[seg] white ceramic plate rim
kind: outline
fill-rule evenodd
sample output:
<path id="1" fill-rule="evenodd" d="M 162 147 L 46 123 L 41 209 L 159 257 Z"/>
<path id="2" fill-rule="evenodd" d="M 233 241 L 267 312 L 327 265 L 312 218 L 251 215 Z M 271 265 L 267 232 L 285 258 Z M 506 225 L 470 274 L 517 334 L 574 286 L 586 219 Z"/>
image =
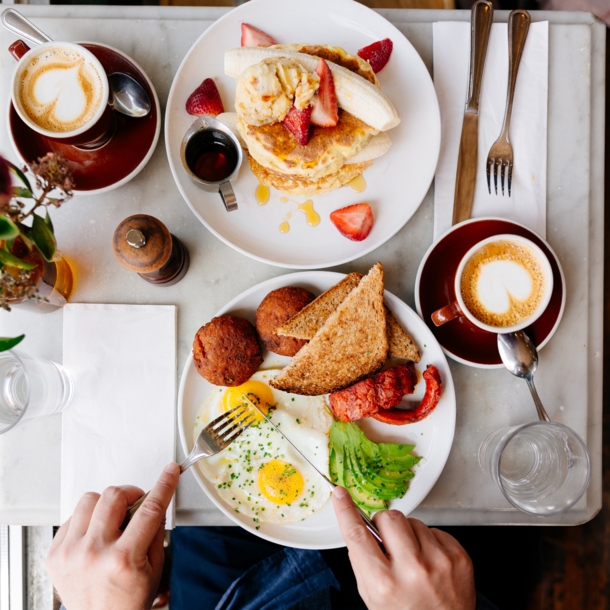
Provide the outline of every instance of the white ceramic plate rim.
<path id="1" fill-rule="evenodd" d="M 211 221 L 206 220 L 191 201 L 184 185 L 191 182 L 180 164 L 178 151 L 176 151 L 176 163 L 172 154 L 172 122 L 174 114 L 174 98 L 176 94 L 178 80 L 194 53 L 196 53 L 205 37 L 218 28 L 225 26 L 225 21 L 234 22 L 235 27 L 241 21 L 246 21 L 260 5 L 263 5 L 270 0 L 250 0 L 221 17 L 215 22 L 201 35 L 188 52 L 179 67 L 172 83 L 166 107 L 165 128 L 165 137 L 168 160 L 173 177 L 180 192 L 189 207 L 202 224 L 222 241 L 239 252 L 256 260 L 280 267 L 296 269 L 317 269 L 339 265 L 361 257 L 381 246 L 394 236 L 408 221 L 420 206 L 428 191 L 435 173 L 440 151 L 440 136 L 441 130 L 440 111 L 433 82 L 423 61 L 413 46 L 399 30 L 382 16 L 363 5 L 347 0 L 325 0 L 324 14 L 331 10 L 329 3 L 338 6 L 332 10 L 345 12 L 345 27 L 356 29 L 359 25 L 357 19 L 353 19 L 354 15 L 365 15 L 367 19 L 366 26 L 361 26 L 367 33 L 372 27 L 384 32 L 381 37 L 391 36 L 394 41 L 404 41 L 412 50 L 415 57 L 410 59 L 413 67 L 418 60 L 417 69 L 424 70 L 428 77 L 426 97 L 428 111 L 434 124 L 434 132 L 426 136 L 429 159 L 426 166 L 418 173 L 423 177 L 419 182 L 423 187 L 412 190 L 418 192 L 417 205 L 412 205 L 407 214 L 370 244 L 362 243 L 362 248 L 344 256 L 311 262 L 287 262 L 241 246 L 235 243 L 220 230 L 216 229 Z M 374 196 L 375 191 L 368 190 L 361 195 L 357 195 L 352 204 Z M 221 205 L 219 196 L 210 194 L 218 198 L 217 204 Z M 250 171 L 249 166 L 239 171 Z M 317 240 L 319 249 L 322 240 Z M 396 105 L 400 105 L 399 101 L 393 100 Z M 362 44 L 369 44 L 372 40 L 366 41 Z M 293 0 L 284 0 L 287 4 Z M 323 214 L 331 210 L 324 209 Z M 316 241 L 316 237 L 312 236 L 312 241 Z M 395 141 L 394 147 L 400 145 Z M 392 129 L 389 134 L 392 138 Z M 390 169 L 386 171 L 398 171 Z"/>
<path id="2" fill-rule="evenodd" d="M 511 220 L 498 217 L 482 217 L 464 221 L 450 228 L 446 231 L 433 243 L 429 247 L 422 259 L 417 272 L 415 286 L 415 301 L 417 313 L 423 320 L 420 298 L 420 284 L 422 272 L 426 262 L 432 252 L 440 242 L 448 235 L 464 225 L 484 221 L 501 221 L 508 222 L 525 229 L 531 232 L 543 242 L 553 255 L 559 270 L 562 281 L 562 300 L 559 313 L 555 323 L 548 335 L 537 347 L 539 351 L 548 343 L 556 331 L 562 319 L 566 303 L 566 284 L 564 272 L 559 259 L 556 253 L 547 241 L 535 231 L 529 227 L 521 223 Z M 458 362 L 474 368 L 487 369 L 502 369 L 506 367 L 502 363 L 492 365 L 473 362 L 460 357 L 451 352 L 439 343 L 444 353 L 454 360 Z"/>
<path id="3" fill-rule="evenodd" d="M 125 53 L 109 45 L 96 41 L 80 41 L 75 44 L 92 44 L 104 47 L 120 55 L 135 66 L 143 76 L 151 89 L 154 98 L 153 102 L 157 110 L 157 119 L 155 129 L 155 134 L 147 153 L 138 166 L 129 174 L 119 181 L 115 183 L 99 189 L 87 190 L 74 189 L 74 193 L 80 196 L 99 195 L 117 189 L 130 181 L 138 175 L 146 165 L 152 156 L 156 147 L 160 135 L 161 123 L 161 108 L 158 96 L 155 88 L 152 82 L 146 73 L 138 63 Z M 15 140 L 13 136 L 10 124 L 11 100 L 9 99 L 7 110 L 7 131 L 13 148 L 20 162 L 27 165 L 27 161 L 21 155 Z"/>
<path id="4" fill-rule="evenodd" d="M 456 409 L 455 390 L 449 366 L 442 350 L 438 348 L 438 355 L 434 355 L 434 363 L 441 373 L 443 381 L 443 394 L 437 410 L 421 422 L 407 426 L 388 426 L 388 432 L 410 434 L 411 441 L 416 432 L 415 426 L 425 426 L 432 434 L 432 445 L 434 452 L 431 457 L 424 455 L 425 465 L 425 475 L 415 470 L 415 476 L 405 497 L 393 503 L 392 507 L 397 508 L 408 514 L 424 500 L 442 473 L 450 452 L 455 431 Z M 345 545 L 335 521 L 334 528 L 324 527 L 334 535 L 324 544 L 309 543 L 305 533 L 296 534 L 290 539 L 267 534 L 240 520 L 222 499 L 210 491 L 213 487 L 203 476 L 197 468 L 193 467 L 191 472 L 206 495 L 221 512 L 238 525 L 258 536 L 272 542 L 297 548 L 314 549 L 340 548 Z M 235 310 L 244 311 L 241 305 L 244 300 L 259 291 L 263 295 L 282 286 L 306 284 L 319 287 L 330 286 L 346 276 L 342 273 L 319 271 L 286 274 L 267 280 L 252 287 L 233 299 L 215 315 L 219 316 Z M 186 456 L 193 445 L 192 432 L 194 421 L 186 423 L 185 393 L 191 377 L 198 383 L 209 383 L 196 374 L 191 351 L 184 366 L 180 382 L 177 406 L 178 425 L 181 444 Z M 399 320 L 404 315 L 409 317 L 409 330 L 417 338 L 424 341 L 422 364 L 426 360 L 426 349 L 441 347 L 420 317 L 407 305 L 394 295 L 386 291 L 385 298 Z M 434 415 L 443 404 L 442 419 L 435 423 Z M 332 511 L 330 500 L 321 511 Z M 439 430 L 443 437 L 440 441 L 435 432 Z"/>

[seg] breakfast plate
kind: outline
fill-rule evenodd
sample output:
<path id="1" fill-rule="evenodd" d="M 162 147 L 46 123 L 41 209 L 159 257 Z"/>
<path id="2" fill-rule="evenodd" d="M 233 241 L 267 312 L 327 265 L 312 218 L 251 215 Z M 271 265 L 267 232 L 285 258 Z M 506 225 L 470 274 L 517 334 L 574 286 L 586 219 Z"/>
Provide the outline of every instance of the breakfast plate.
<path id="1" fill-rule="evenodd" d="M 176 74 L 168 97 L 165 126 L 167 152 L 171 170 L 179 190 L 196 217 L 217 237 L 238 251 L 257 260 L 282 267 L 309 269 L 338 265 L 360 257 L 385 243 L 410 219 L 424 198 L 433 179 L 440 147 L 440 117 L 436 93 L 428 70 L 416 50 L 398 29 L 374 11 L 352 0 L 251 0 L 226 14 L 207 29 L 188 52 Z M 234 111 L 235 79 L 224 75 L 224 51 L 240 45 L 240 26 L 243 21 L 269 33 L 280 43 L 309 43 L 341 46 L 354 55 L 359 49 L 381 39 L 390 38 L 394 45 L 390 61 L 378 75 L 382 90 L 393 102 L 401 118 L 401 124 L 386 132 L 393 143 L 390 150 L 365 171 L 366 189 L 359 194 L 347 186 L 310 199 L 321 221 L 316 227 L 307 224 L 308 217 L 299 206 L 311 198 L 302 196 L 287 196 L 273 189 L 268 204 L 258 205 L 255 194 L 258 184 L 247 163 L 243 163 L 234 185 L 239 205 L 238 211 L 227 213 L 218 194 L 202 191 L 191 182 L 180 161 L 180 146 L 183 136 L 196 118 L 185 111 L 186 100 L 205 78 L 213 78 L 217 85 L 226 111 Z M 355 242 L 344 238 L 331 223 L 329 215 L 333 210 L 365 201 L 372 207 L 375 221 L 372 231 L 363 242 Z"/>
<path id="2" fill-rule="evenodd" d="M 80 42 L 97 57 L 108 73 L 121 72 L 128 74 L 138 81 L 148 94 L 152 102 L 151 112 L 144 118 L 132 118 L 118 112 L 114 112 L 116 125 L 114 135 L 106 145 L 96 150 L 83 150 L 48 138 L 32 130 L 19 116 L 10 101 L 8 112 L 9 136 L 17 154 L 24 163 L 28 164 L 50 152 L 60 153 L 64 155 L 73 174 L 76 186 L 74 193 L 81 195 L 94 195 L 110 191 L 124 185 L 136 176 L 146 166 L 154 151 L 159 137 L 161 126 L 161 111 L 158 96 L 150 79 L 135 61 L 119 50 L 100 43 Z"/>
<path id="3" fill-rule="evenodd" d="M 416 367 L 421 373 L 428 364 L 434 364 L 439 371 L 443 382 L 443 393 L 437 407 L 428 417 L 417 423 L 401 426 L 392 426 L 367 418 L 358 422 L 368 437 L 376 442 L 415 443 L 415 453 L 423 458 L 414 469 L 414 477 L 404 498 L 392 501 L 390 506 L 407 514 L 411 513 L 424 499 L 436 482 L 446 463 L 453 440 L 456 414 L 455 392 L 449 366 L 441 348 L 430 331 L 413 310 L 395 296 L 386 291 L 385 298 L 396 318 L 421 349 L 422 360 Z M 330 501 L 308 519 L 289 524 L 261 523 L 257 526 L 250 517 L 238 513 L 222 500 L 214 484 L 204 477 L 196 465 L 191 470 L 199 485 L 218 509 L 234 522 L 254 534 L 275 543 L 298 548 L 319 549 L 339 548 L 344 545 Z M 301 286 L 319 295 L 346 276 L 334 272 L 312 271 L 284 275 L 262 282 L 239 295 L 219 311 L 217 315 L 230 314 L 241 316 L 253 322 L 256 309 L 264 297 L 273 290 L 286 286 Z M 181 379 L 178 398 L 178 420 L 181 443 L 185 454 L 189 453 L 194 443 L 193 435 L 197 416 L 205 397 L 217 389 L 197 373 L 191 353 L 185 365 Z M 282 368 L 289 362 L 289 358 L 264 351 L 263 369 Z M 425 384 L 421 380 L 409 401 L 417 402 L 422 398 Z"/>
<path id="4" fill-rule="evenodd" d="M 498 218 L 482 218 L 465 221 L 451 228 L 432 245 L 423 257 L 416 278 L 415 293 L 416 309 L 448 356 L 461 363 L 478 368 L 504 368 L 497 347 L 497 335 L 478 328 L 465 317 L 453 320 L 439 327 L 435 326 L 431 319 L 431 313 L 455 300 L 454 280 L 457 268 L 462 258 L 470 248 L 479 242 L 495 235 L 514 234 L 527 238 L 540 247 L 547 256 L 553 270 L 553 289 L 549 304 L 542 315 L 531 325 L 524 330 L 531 338 L 539 350 L 546 345 L 559 325 L 565 308 L 566 292 L 565 278 L 558 258 L 548 243 L 526 226 L 515 222 Z"/>

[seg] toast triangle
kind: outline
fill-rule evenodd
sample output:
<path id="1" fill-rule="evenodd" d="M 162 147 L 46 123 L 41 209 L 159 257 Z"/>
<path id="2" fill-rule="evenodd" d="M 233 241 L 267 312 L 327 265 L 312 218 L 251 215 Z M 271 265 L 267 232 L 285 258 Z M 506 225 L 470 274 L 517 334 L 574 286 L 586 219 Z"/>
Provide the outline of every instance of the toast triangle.
<path id="1" fill-rule="evenodd" d="M 350 273 L 338 283 L 320 295 L 285 323 L 277 328 L 275 332 L 279 335 L 307 340 L 311 340 L 329 317 L 358 285 L 363 276 L 358 273 Z M 385 308 L 390 357 L 405 359 L 416 363 L 420 361 L 421 355 L 414 341 L 402 328 L 386 304 Z"/>
<path id="2" fill-rule="evenodd" d="M 342 389 L 379 370 L 385 362 L 388 351 L 386 316 L 383 300 L 384 286 L 382 265 L 378 262 L 350 293 L 330 316 L 308 344 L 299 351 L 289 364 L 270 384 L 277 389 L 304 395 L 321 395 Z"/>
<path id="3" fill-rule="evenodd" d="M 385 304 L 387 332 L 389 347 L 389 352 L 392 357 L 405 359 L 417 363 L 420 361 L 421 357 L 419 350 L 413 339 L 403 329 L 398 322 L 389 308 Z"/>
<path id="4" fill-rule="evenodd" d="M 363 276 L 359 273 L 353 273 L 349 274 L 338 283 L 320 295 L 286 322 L 274 331 L 279 335 L 309 340 L 313 338 L 316 333 L 325 323 L 331 314 L 335 311 L 348 295 L 359 283 Z"/>

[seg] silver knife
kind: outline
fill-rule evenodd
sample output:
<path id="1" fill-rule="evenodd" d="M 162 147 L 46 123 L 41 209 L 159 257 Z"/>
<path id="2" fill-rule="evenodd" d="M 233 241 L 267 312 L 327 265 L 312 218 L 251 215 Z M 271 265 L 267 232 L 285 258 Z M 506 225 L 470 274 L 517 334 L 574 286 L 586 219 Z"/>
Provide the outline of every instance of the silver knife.
<path id="1" fill-rule="evenodd" d="M 242 395 L 243 399 L 251 406 L 256 409 L 275 430 L 280 433 L 283 437 L 301 456 L 330 486 L 332 490 L 337 486 L 312 463 L 309 459 L 270 419 L 266 414 L 245 395 Z M 378 543 L 382 545 L 384 543 L 376 526 L 370 518 L 355 504 L 357 510 L 364 521 L 366 526 L 370 533 L 374 536 Z"/>
<path id="2" fill-rule="evenodd" d="M 472 209 L 476 180 L 478 157 L 478 132 L 479 102 L 483 72 L 494 11 L 492 3 L 487 0 L 479 0 L 473 4 L 471 11 L 471 38 L 470 71 L 468 91 L 460 142 L 454 199 L 453 218 L 452 224 L 454 225 L 470 218 Z"/>

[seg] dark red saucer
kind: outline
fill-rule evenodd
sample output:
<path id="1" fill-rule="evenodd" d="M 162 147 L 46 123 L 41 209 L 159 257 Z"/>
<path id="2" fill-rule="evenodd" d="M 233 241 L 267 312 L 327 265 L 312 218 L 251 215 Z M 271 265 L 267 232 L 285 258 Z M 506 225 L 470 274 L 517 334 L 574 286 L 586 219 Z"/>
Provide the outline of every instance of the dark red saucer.
<path id="1" fill-rule="evenodd" d="M 456 299 L 454 284 L 457 268 L 462 258 L 470 248 L 480 241 L 492 236 L 502 234 L 515 234 L 529 239 L 541 248 L 549 258 L 553 272 L 553 290 L 550 302 L 542 316 L 524 331 L 532 338 L 538 348 L 543 347 L 552 336 L 562 316 L 565 302 L 565 281 L 558 259 L 548 244 L 529 228 L 512 221 L 491 218 L 470 220 L 455 226 L 442 236 L 428 251 L 421 262 L 416 281 L 415 296 L 417 311 L 447 354 L 456 360 L 475 367 L 490 367 L 503 366 L 497 348 L 497 334 L 481 330 L 464 317 L 453 320 L 440 327 L 435 326 L 431 319 L 433 312 Z"/>
<path id="2" fill-rule="evenodd" d="M 25 162 L 29 163 L 50 152 L 62 152 L 73 172 L 76 187 L 75 192 L 92 193 L 118 187 L 134 177 L 144 166 L 150 157 L 157 142 L 160 129 L 160 111 L 158 99 L 150 82 L 143 72 L 126 56 L 117 50 L 97 43 L 80 43 L 97 57 L 108 74 L 114 72 L 124 72 L 136 79 L 146 90 L 152 102 L 151 112 L 144 118 L 134 118 L 115 112 L 116 127 L 112 139 L 102 148 L 92 151 L 85 151 L 50 139 L 34 131 L 25 124 L 19 116 L 11 103 L 9 110 L 9 128 L 15 150 Z"/>

